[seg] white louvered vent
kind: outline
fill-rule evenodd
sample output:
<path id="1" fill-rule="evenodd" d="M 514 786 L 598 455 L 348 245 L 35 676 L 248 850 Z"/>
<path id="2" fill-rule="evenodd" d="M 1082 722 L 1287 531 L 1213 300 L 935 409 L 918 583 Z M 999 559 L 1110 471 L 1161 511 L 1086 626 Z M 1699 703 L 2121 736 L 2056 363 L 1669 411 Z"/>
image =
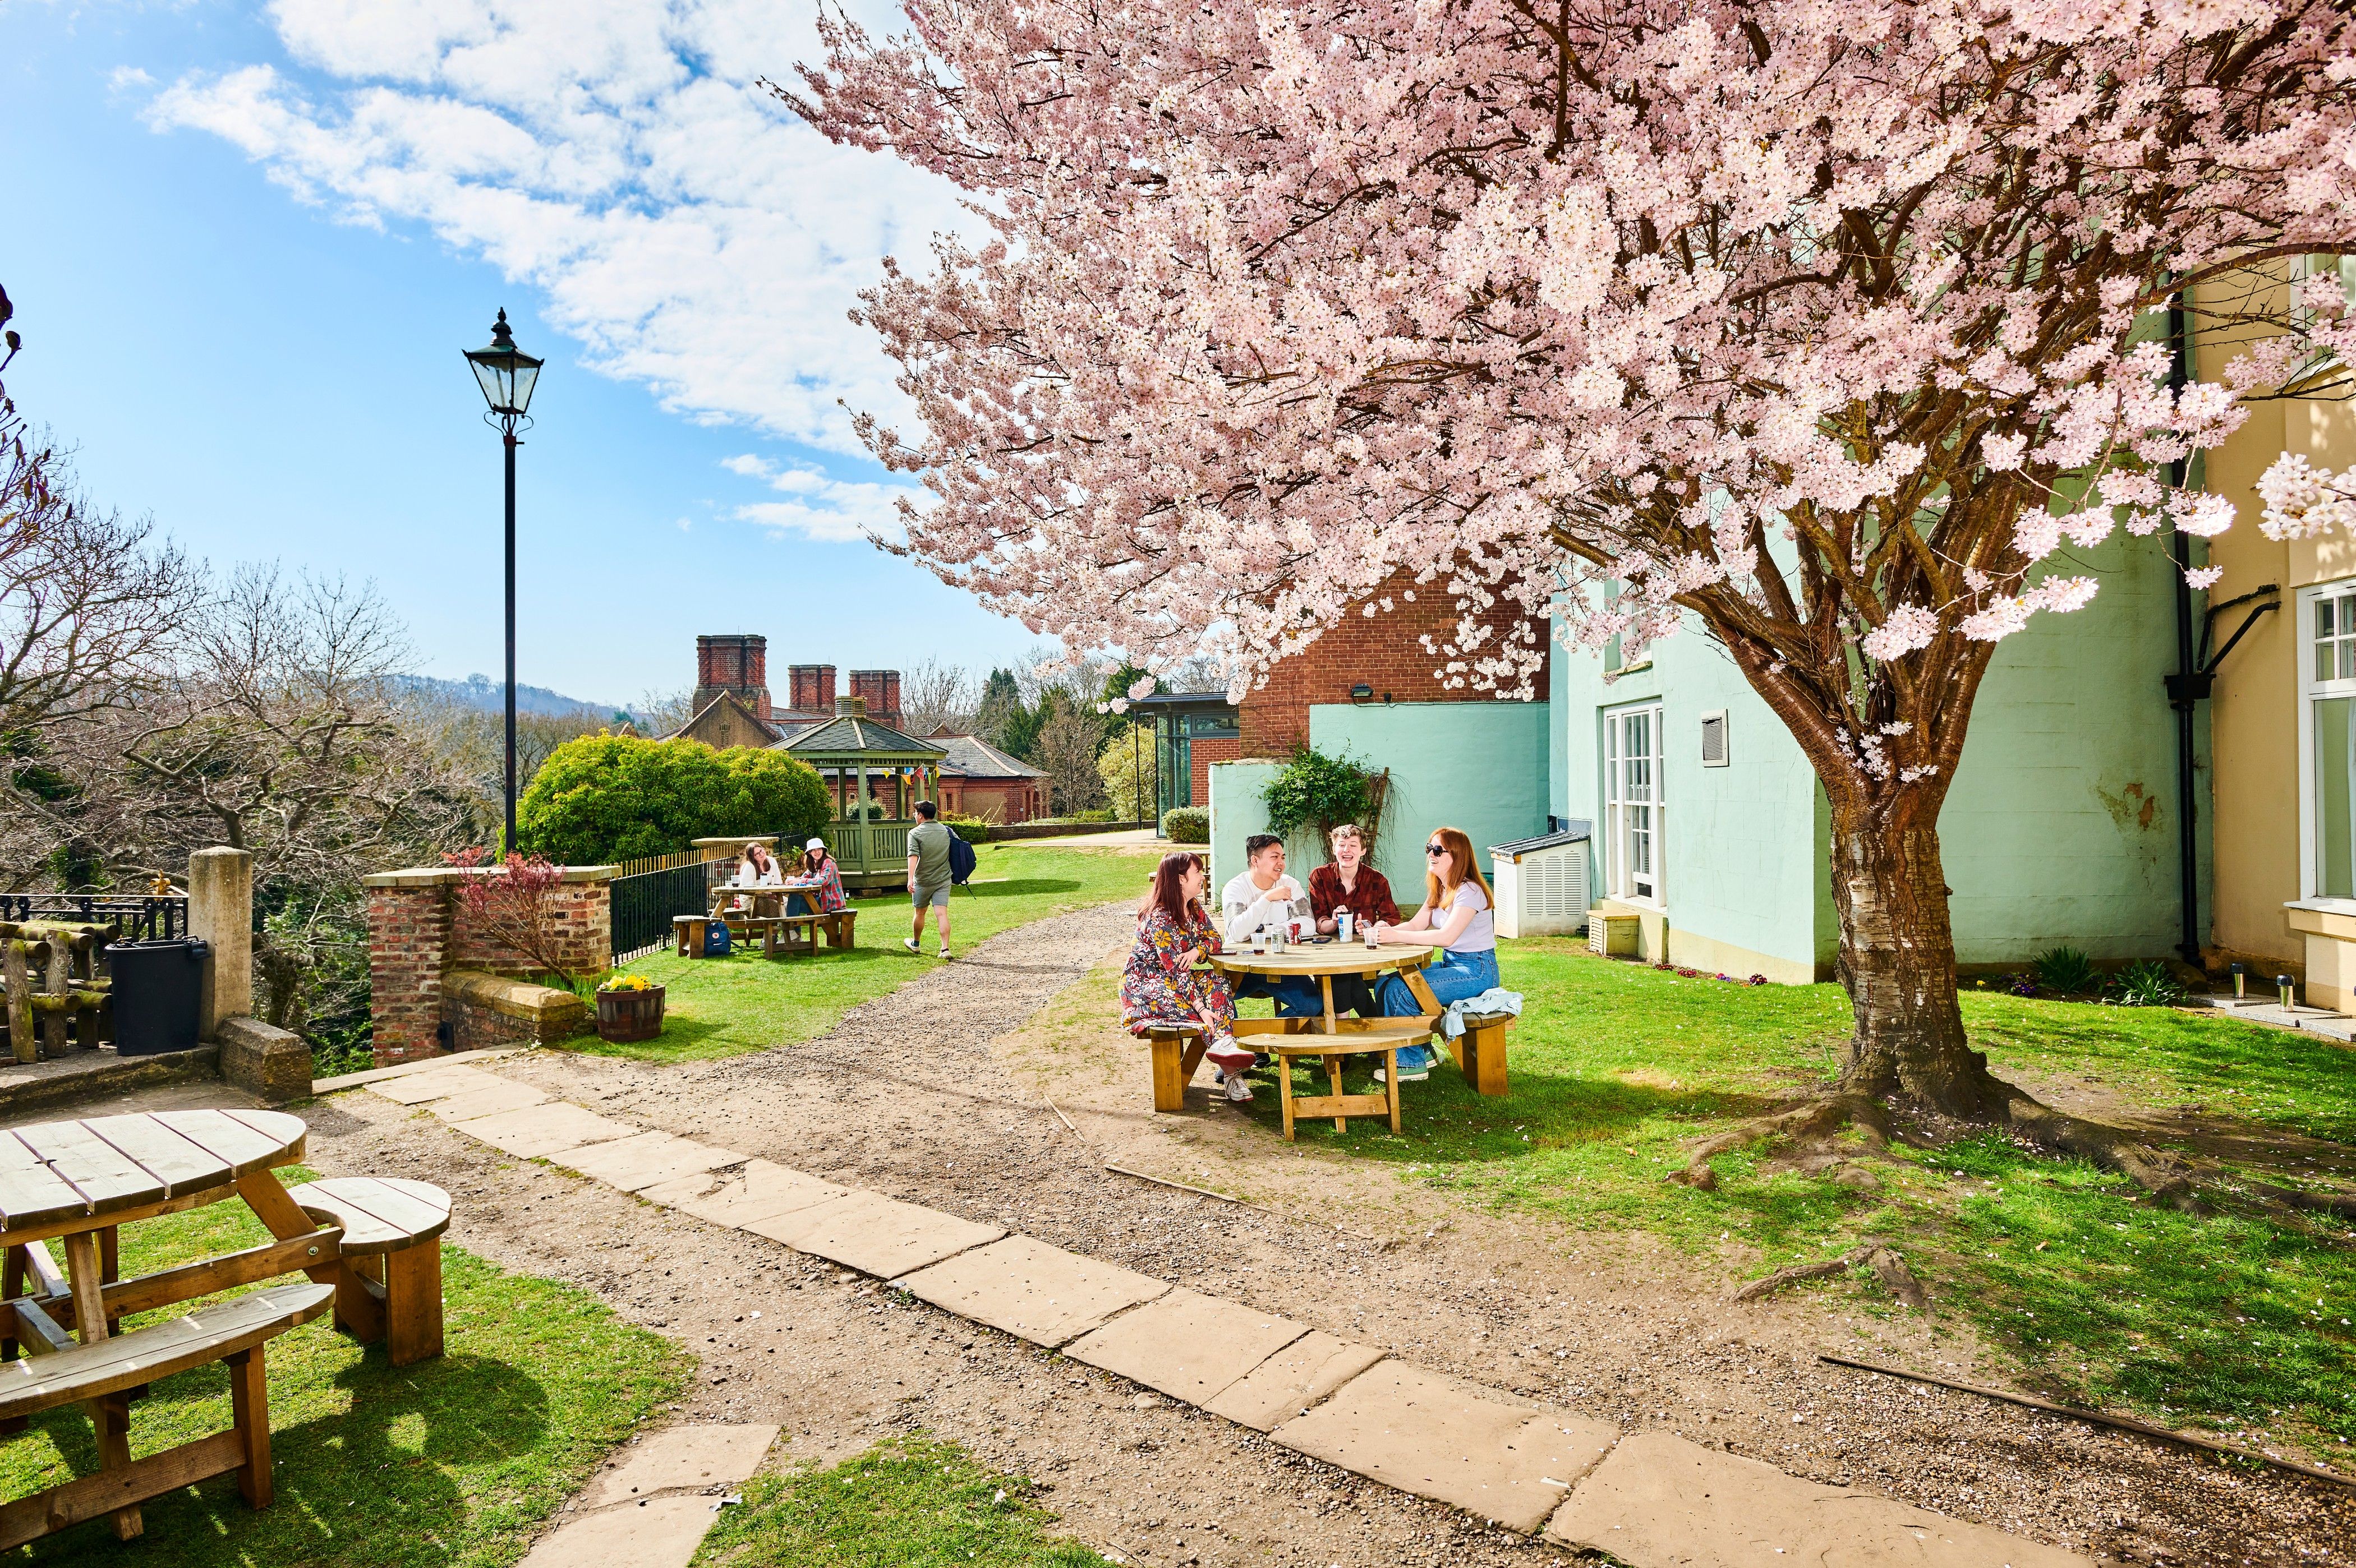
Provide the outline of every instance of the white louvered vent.
<path id="1" fill-rule="evenodd" d="M 1494 878 L 1499 908 L 1498 934 L 1507 936 L 1573 933 L 1587 923 L 1589 901 L 1588 871 L 1590 844 L 1582 838 L 1509 857 L 1501 853 L 1496 856 Z"/>
<path id="2" fill-rule="evenodd" d="M 1721 767 L 1729 765 L 1728 735 L 1728 714 L 1726 710 L 1715 710 L 1701 714 L 1701 764 L 1706 767 Z"/>

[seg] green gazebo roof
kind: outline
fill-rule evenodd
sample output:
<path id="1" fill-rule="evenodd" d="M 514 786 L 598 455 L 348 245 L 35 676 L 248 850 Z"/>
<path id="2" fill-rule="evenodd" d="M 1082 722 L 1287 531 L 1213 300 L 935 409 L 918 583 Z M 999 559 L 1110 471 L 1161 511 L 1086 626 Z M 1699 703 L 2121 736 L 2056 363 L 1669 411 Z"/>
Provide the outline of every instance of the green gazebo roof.
<path id="1" fill-rule="evenodd" d="M 945 750 L 868 718 L 853 715 L 841 715 L 784 741 L 781 748 L 809 763 L 937 763 L 946 759 Z"/>

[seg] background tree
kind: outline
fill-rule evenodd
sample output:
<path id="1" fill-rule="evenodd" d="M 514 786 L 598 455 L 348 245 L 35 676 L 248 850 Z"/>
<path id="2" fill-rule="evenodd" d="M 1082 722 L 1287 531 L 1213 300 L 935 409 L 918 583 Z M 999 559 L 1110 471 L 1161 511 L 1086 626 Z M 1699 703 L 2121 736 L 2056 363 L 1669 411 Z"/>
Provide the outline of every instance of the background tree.
<path id="1" fill-rule="evenodd" d="M 1105 785 L 1098 766 L 1098 752 L 1106 742 L 1100 717 L 1055 690 L 1050 692 L 1038 711 L 1042 720 L 1029 759 L 1048 775 L 1050 810 L 1056 816 L 1073 816 L 1099 809 L 1106 803 Z"/>
<path id="2" fill-rule="evenodd" d="M 656 741 L 603 734 L 577 739 L 557 747 L 518 804 L 518 833 L 528 851 L 562 865 L 599 864 L 688 849 L 698 837 L 776 835 L 784 843 L 798 843 L 820 829 L 832 815 L 827 785 L 809 765 L 778 751 L 744 748 L 719 751 L 694 740 Z"/>
<path id="3" fill-rule="evenodd" d="M 1633 655 L 1689 617 L 1716 639 L 1806 753 L 1828 797 L 1842 974 L 1855 1008 L 1839 1115 L 1897 1100 L 2126 1160 L 2116 1140 L 2052 1115 L 1992 1076 L 1964 1037 L 1935 824 L 1994 646 L 2037 613 L 2083 606 L 2096 584 L 2043 563 L 2115 531 L 2214 534 L 2231 505 L 2181 487 L 2183 460 L 2233 428 L 2243 398 L 2339 387 L 2349 322 L 2337 283 L 2270 292 L 2269 266 L 2351 246 L 2351 23 L 2327 0 L 2231 0 L 2217 5 L 1763 0 L 1312 4 L 911 0 L 912 37 L 875 42 L 837 11 L 821 20 L 830 56 L 787 100 L 839 141 L 897 153 L 962 185 L 998 233 L 980 250 L 946 236 L 924 277 L 890 263 L 863 315 L 903 367 L 923 427 L 907 441 L 871 418 L 860 427 L 883 462 L 924 475 L 936 504 L 906 510 L 909 551 L 991 605 L 1067 642 L 1118 644 L 1151 665 L 1208 647 L 1240 684 L 1313 639 L 1398 570 L 1465 613 L 1433 660 L 1448 684 L 1526 694 L 1543 646 L 1487 635 L 1472 613 L 1499 602 Z M 2171 301 L 2252 345 L 2187 386 L 2156 325 Z"/>
<path id="4" fill-rule="evenodd" d="M 1012 670 L 995 667 L 985 680 L 976 705 L 975 733 L 992 744 L 1019 755 L 1019 752 L 1008 744 L 1009 726 L 1025 709 L 1018 683 Z"/>
<path id="5" fill-rule="evenodd" d="M 944 663 L 929 656 L 902 675 L 902 714 L 906 732 L 920 738 L 938 733 L 974 733 L 980 694 L 972 674 L 962 667 Z"/>
<path id="6" fill-rule="evenodd" d="M 1159 781 L 1156 746 L 1151 728 L 1123 719 L 1119 729 L 1102 742 L 1098 757 L 1098 770 L 1103 786 L 1106 804 L 1122 819 L 1151 820 L 1159 808 Z"/>

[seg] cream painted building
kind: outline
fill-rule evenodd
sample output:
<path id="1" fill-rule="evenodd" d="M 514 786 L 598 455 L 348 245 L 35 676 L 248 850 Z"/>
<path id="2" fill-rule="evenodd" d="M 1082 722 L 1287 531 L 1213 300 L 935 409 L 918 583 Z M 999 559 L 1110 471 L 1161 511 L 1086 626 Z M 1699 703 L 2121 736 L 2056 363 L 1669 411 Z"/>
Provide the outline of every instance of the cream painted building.
<path id="1" fill-rule="evenodd" d="M 2242 428 L 2205 458 L 2205 486 L 2234 501 L 2237 523 L 2209 543 L 2209 561 L 2224 572 L 2205 596 L 2212 607 L 2259 595 L 2216 616 L 2221 639 L 2270 596 L 2281 608 L 2263 614 L 2220 668 L 2211 695 L 2213 901 L 2210 940 L 2222 959 L 2249 963 L 2256 987 L 2285 972 L 2304 982 L 2307 1001 L 2347 1012 L 2356 1001 L 2356 542 L 2341 537 L 2274 542 L 2259 530 L 2258 475 L 2285 451 L 2336 471 L 2356 463 L 2356 411 L 2344 401 L 2301 399 L 2254 403 Z M 2215 375 L 2231 345 L 2201 343 L 2199 373 Z"/>

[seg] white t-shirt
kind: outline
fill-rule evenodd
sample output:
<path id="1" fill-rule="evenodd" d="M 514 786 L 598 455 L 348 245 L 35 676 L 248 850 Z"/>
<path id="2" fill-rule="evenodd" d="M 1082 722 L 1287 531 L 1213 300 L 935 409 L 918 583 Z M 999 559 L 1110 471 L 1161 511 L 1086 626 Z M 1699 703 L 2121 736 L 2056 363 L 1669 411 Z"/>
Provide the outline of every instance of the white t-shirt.
<path id="1" fill-rule="evenodd" d="M 1241 945 L 1257 932 L 1280 924 L 1307 910 L 1305 896 L 1298 905 L 1271 892 L 1262 893 L 1247 870 L 1227 882 L 1222 893 L 1223 940 L 1230 946 Z M 1280 878 L 1275 887 L 1281 890 L 1292 880 L 1288 876 Z"/>
<path id="2" fill-rule="evenodd" d="M 1448 951 L 1462 953 L 1494 951 L 1496 946 L 1492 906 L 1477 883 L 1468 880 L 1458 885 L 1451 894 L 1442 895 L 1452 901 L 1433 914 L 1435 928 L 1444 928 L 1459 910 L 1469 907 L 1475 911 L 1462 935 L 1448 946 Z"/>
<path id="3" fill-rule="evenodd" d="M 773 857 L 769 870 L 765 873 L 756 872 L 750 862 L 741 860 L 733 885 L 740 888 L 770 887 L 780 885 L 783 880 L 776 862 Z"/>

